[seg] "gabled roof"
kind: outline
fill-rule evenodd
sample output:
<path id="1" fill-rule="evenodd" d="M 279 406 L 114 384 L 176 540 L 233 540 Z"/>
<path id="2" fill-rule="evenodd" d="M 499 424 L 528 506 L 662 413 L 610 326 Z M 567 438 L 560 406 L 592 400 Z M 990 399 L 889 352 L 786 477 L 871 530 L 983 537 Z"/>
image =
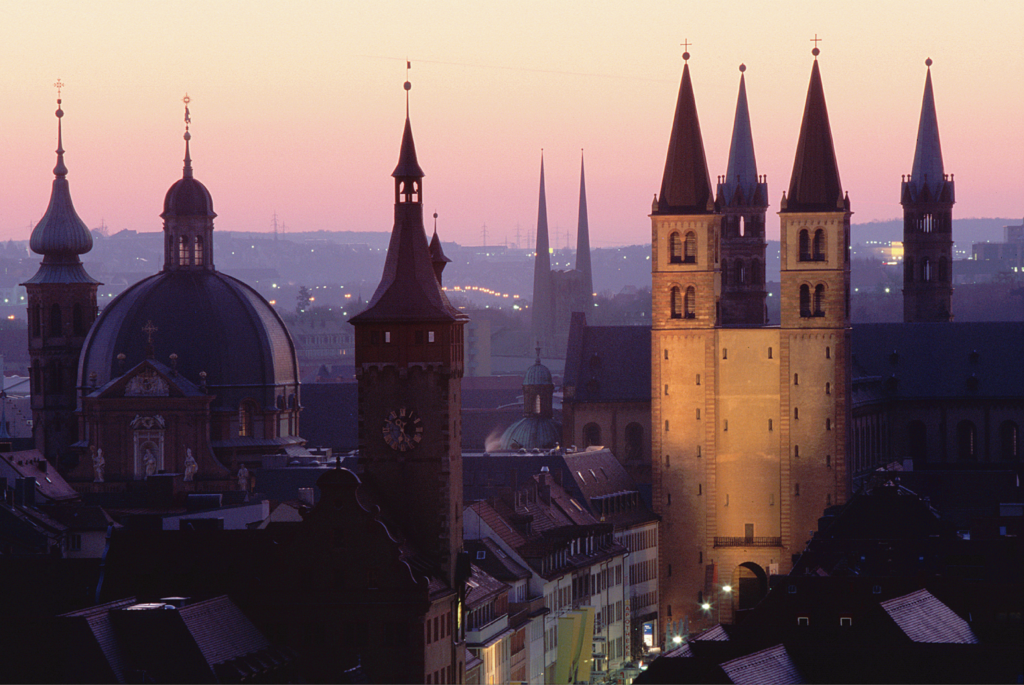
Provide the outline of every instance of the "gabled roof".
<path id="1" fill-rule="evenodd" d="M 509 590 L 510 586 L 492 576 L 475 563 L 471 563 L 471 574 L 467 583 L 468 587 L 465 601 L 467 609 L 472 609 L 492 600 L 500 594 Z"/>
<path id="2" fill-rule="evenodd" d="M 782 644 L 726 662 L 720 665 L 732 682 L 742 685 L 759 685 L 763 683 L 805 683 L 806 681 Z"/>
<path id="3" fill-rule="evenodd" d="M 662 183 L 654 214 L 701 214 L 712 213 L 715 207 L 688 65 L 685 63 L 677 101 Z"/>
<path id="4" fill-rule="evenodd" d="M 232 659 L 254 653 L 270 647 L 270 643 L 256 627 L 225 594 L 208 600 L 186 605 L 178 609 L 178 613 L 210 668 Z"/>
<path id="5" fill-rule="evenodd" d="M 782 207 L 782 212 L 828 212 L 844 209 L 843 194 L 818 63 L 816 59 L 813 64 L 789 190 Z"/>
<path id="6" fill-rule="evenodd" d="M 881 603 L 881 606 L 907 636 L 914 642 L 975 644 L 979 641 L 967 622 L 924 588 L 913 593 Z"/>

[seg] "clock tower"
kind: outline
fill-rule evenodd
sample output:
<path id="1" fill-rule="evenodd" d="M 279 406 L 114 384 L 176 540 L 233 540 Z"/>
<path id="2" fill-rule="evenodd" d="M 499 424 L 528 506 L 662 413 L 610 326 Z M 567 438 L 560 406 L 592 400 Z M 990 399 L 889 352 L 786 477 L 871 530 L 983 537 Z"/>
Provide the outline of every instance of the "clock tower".
<path id="1" fill-rule="evenodd" d="M 423 220 L 422 189 L 423 172 L 418 164 L 408 111 L 398 164 L 393 174 L 395 186 L 394 224 L 381 281 L 366 309 L 350 320 L 354 327 L 359 416 L 359 462 L 362 478 L 378 490 L 388 510 L 414 545 L 437 565 L 441 576 L 455 588 L 456 560 L 462 546 L 462 478 L 460 436 L 461 379 L 463 374 L 463 329 L 468 317 L 450 304 L 442 289 L 431 256 Z"/>

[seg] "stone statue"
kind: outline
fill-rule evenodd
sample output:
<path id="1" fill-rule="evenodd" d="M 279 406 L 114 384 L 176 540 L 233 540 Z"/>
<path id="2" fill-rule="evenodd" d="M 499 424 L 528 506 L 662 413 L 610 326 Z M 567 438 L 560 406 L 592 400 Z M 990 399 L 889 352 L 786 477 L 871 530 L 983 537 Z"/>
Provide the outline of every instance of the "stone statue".
<path id="1" fill-rule="evenodd" d="M 198 469 L 198 465 L 190 448 L 186 448 L 186 456 L 184 464 L 185 465 L 184 472 L 184 482 L 192 482 Z"/>
<path id="2" fill-rule="evenodd" d="M 147 448 L 143 456 L 144 473 L 145 473 L 144 479 L 148 479 L 148 477 L 156 474 L 157 468 L 157 461 L 151 450 Z"/>
<path id="3" fill-rule="evenodd" d="M 105 461 L 102 448 L 98 449 L 94 446 L 91 448 L 92 452 L 92 460 L 94 472 L 94 482 L 99 483 L 104 483 L 104 473 Z"/>
<path id="4" fill-rule="evenodd" d="M 244 491 L 248 491 L 249 485 L 250 473 L 243 462 L 237 474 L 238 488 Z"/>

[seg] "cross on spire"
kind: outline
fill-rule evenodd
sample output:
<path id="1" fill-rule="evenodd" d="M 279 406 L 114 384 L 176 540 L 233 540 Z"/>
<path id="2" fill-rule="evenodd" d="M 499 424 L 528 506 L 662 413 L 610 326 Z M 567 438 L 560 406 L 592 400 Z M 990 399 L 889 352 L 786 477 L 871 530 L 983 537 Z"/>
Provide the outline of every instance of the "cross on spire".
<path id="1" fill-rule="evenodd" d="M 187 93 L 186 93 L 182 100 L 185 105 L 184 121 L 186 125 L 186 131 L 187 131 L 191 121 L 190 115 L 189 104 L 191 99 Z"/>
<path id="2" fill-rule="evenodd" d="M 811 53 L 816 57 L 821 53 L 817 45 L 822 39 L 818 38 L 816 32 L 815 35 L 811 42 L 815 43 Z"/>
<path id="3" fill-rule="evenodd" d="M 679 45 L 684 46 L 684 50 L 683 57 L 684 61 L 688 61 L 690 55 L 688 51 L 688 47 L 692 44 L 688 40 L 684 38 L 684 42 Z"/>
<path id="4" fill-rule="evenodd" d="M 58 102 L 60 101 L 61 95 L 61 91 L 65 84 L 64 85 L 59 77 L 56 82 L 52 85 L 57 89 L 58 93 Z"/>

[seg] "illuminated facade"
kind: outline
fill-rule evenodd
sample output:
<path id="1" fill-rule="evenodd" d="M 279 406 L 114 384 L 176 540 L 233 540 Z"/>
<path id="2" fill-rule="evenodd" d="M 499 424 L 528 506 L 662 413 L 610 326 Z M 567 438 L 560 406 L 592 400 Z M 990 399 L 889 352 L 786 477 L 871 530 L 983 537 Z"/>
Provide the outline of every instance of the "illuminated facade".
<path id="1" fill-rule="evenodd" d="M 652 208 L 652 258 L 651 409 L 653 505 L 662 517 L 659 574 L 663 638 L 732 618 L 734 610 L 750 607 L 767 591 L 767 575 L 787 572 L 826 507 L 844 502 L 849 488 L 845 465 L 849 408 L 849 257 L 850 208 L 841 188 L 817 60 L 813 65 L 790 188 L 781 201 L 781 326 L 766 327 L 763 315 L 763 215 L 767 185 L 756 172 L 742 80 L 728 177 L 718 184 L 718 198 L 712 194 L 688 65 L 684 68 L 661 191 Z"/>

